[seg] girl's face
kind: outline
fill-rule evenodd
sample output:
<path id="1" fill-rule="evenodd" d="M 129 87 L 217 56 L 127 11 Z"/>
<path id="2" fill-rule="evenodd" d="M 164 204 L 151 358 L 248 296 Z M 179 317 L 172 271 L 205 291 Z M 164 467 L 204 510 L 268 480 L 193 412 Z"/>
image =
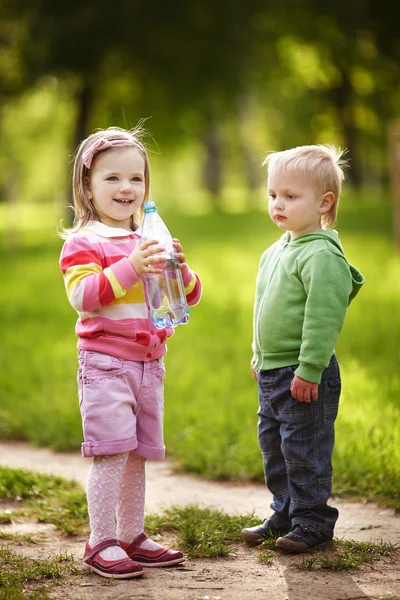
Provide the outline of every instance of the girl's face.
<path id="1" fill-rule="evenodd" d="M 112 227 L 120 227 L 131 230 L 131 218 L 141 206 L 144 200 L 145 192 L 145 161 L 139 150 L 134 147 L 123 147 L 107 150 L 95 157 L 88 178 L 88 191 L 91 196 L 93 204 L 103 223 Z"/>
<path id="2" fill-rule="evenodd" d="M 272 220 L 281 229 L 291 231 L 291 239 L 300 235 L 320 230 L 322 214 L 329 209 L 333 201 L 333 194 L 329 192 L 325 194 L 320 194 L 311 180 L 303 174 L 286 171 L 277 171 L 273 170 L 268 179 L 269 209 L 269 214 Z"/>

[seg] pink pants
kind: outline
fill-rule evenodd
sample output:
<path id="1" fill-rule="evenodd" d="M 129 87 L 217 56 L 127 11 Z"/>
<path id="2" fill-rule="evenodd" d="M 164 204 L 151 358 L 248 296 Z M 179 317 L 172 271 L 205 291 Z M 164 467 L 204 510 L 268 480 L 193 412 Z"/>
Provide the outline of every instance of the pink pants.
<path id="1" fill-rule="evenodd" d="M 163 399 L 163 383 L 165 372 L 163 358 L 147 362 L 123 360 L 112 356 L 96 352 L 79 350 L 78 389 L 84 437 L 81 454 L 86 457 L 115 454 L 135 450 L 138 455 L 155 460 L 163 460 L 165 456 L 163 433 L 164 404 Z"/>

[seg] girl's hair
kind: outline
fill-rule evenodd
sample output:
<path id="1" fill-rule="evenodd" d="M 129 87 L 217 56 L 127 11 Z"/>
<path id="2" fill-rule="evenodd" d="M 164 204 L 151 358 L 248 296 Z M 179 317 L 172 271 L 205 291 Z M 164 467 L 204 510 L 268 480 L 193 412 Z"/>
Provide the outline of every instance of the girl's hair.
<path id="1" fill-rule="evenodd" d="M 343 156 L 347 151 L 332 145 L 306 145 L 279 152 L 272 152 L 267 155 L 262 164 L 268 166 L 268 172 L 283 170 L 288 171 L 297 171 L 307 176 L 313 181 L 317 188 L 319 193 L 323 194 L 331 191 L 334 195 L 334 201 L 329 211 L 322 215 L 321 222 L 323 229 L 327 229 L 334 226 L 336 219 L 341 188 L 344 177 L 344 170 L 347 166 L 347 161 L 343 160 Z"/>
<path id="2" fill-rule="evenodd" d="M 150 187 L 150 166 L 147 151 L 142 140 L 147 133 L 139 124 L 138 126 L 130 130 L 117 127 L 110 127 L 106 129 L 100 129 L 83 140 L 78 147 L 74 156 L 74 162 L 72 178 L 73 202 L 72 208 L 74 213 L 73 226 L 67 230 L 63 228 L 59 235 L 65 240 L 71 233 L 75 233 L 92 220 L 100 221 L 101 220 L 88 193 L 87 177 L 89 176 L 91 167 L 94 160 L 99 154 L 113 148 L 130 147 L 136 147 L 143 157 L 144 161 L 145 192 L 144 201 L 148 200 Z M 141 224 L 143 217 L 143 210 L 142 206 L 131 219 L 131 226 L 133 230 L 135 224 Z"/>

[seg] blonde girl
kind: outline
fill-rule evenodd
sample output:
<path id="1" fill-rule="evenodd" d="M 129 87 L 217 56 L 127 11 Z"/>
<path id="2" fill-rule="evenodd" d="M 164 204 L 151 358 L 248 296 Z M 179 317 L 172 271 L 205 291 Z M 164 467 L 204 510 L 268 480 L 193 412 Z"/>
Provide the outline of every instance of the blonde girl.
<path id="1" fill-rule="evenodd" d="M 150 167 L 141 127 L 131 130 L 112 127 L 94 133 L 79 145 L 75 156 L 73 174 L 74 226 L 60 235 L 65 240 L 59 260 L 69 301 L 78 314 L 76 329 L 78 353 L 78 388 L 84 440 L 82 447 L 83 456 L 92 458 L 87 487 L 90 536 L 85 548 L 83 562 L 87 568 L 103 577 L 126 578 L 142 576 L 144 567 L 160 567 L 180 564 L 184 559 L 181 552 L 168 549 L 147 538 L 144 532 L 145 472 L 146 459 L 163 460 L 165 456 L 163 433 L 163 381 L 165 372 L 163 358 L 166 351 L 166 341 L 174 332 L 173 328 L 155 331 L 146 305 L 142 277 L 146 273 L 158 273 L 156 253 L 159 249 L 154 241 L 141 242 L 142 203 L 150 196 Z M 201 283 L 198 276 L 188 268 L 180 241 L 175 238 L 174 245 L 182 273 L 189 305 L 197 305 L 201 296 Z"/>

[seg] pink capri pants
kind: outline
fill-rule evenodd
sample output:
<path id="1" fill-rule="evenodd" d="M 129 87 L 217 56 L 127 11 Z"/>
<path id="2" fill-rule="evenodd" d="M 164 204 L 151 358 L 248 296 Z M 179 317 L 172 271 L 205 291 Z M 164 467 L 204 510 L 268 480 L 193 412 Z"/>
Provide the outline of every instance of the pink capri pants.
<path id="1" fill-rule="evenodd" d="M 78 390 L 84 437 L 82 445 L 82 455 L 87 457 L 116 454 L 134 450 L 138 455 L 155 460 L 164 460 L 165 454 L 163 431 L 164 403 L 163 384 L 165 369 L 162 358 L 147 362 L 125 360 L 97 352 L 78 350 Z"/>

